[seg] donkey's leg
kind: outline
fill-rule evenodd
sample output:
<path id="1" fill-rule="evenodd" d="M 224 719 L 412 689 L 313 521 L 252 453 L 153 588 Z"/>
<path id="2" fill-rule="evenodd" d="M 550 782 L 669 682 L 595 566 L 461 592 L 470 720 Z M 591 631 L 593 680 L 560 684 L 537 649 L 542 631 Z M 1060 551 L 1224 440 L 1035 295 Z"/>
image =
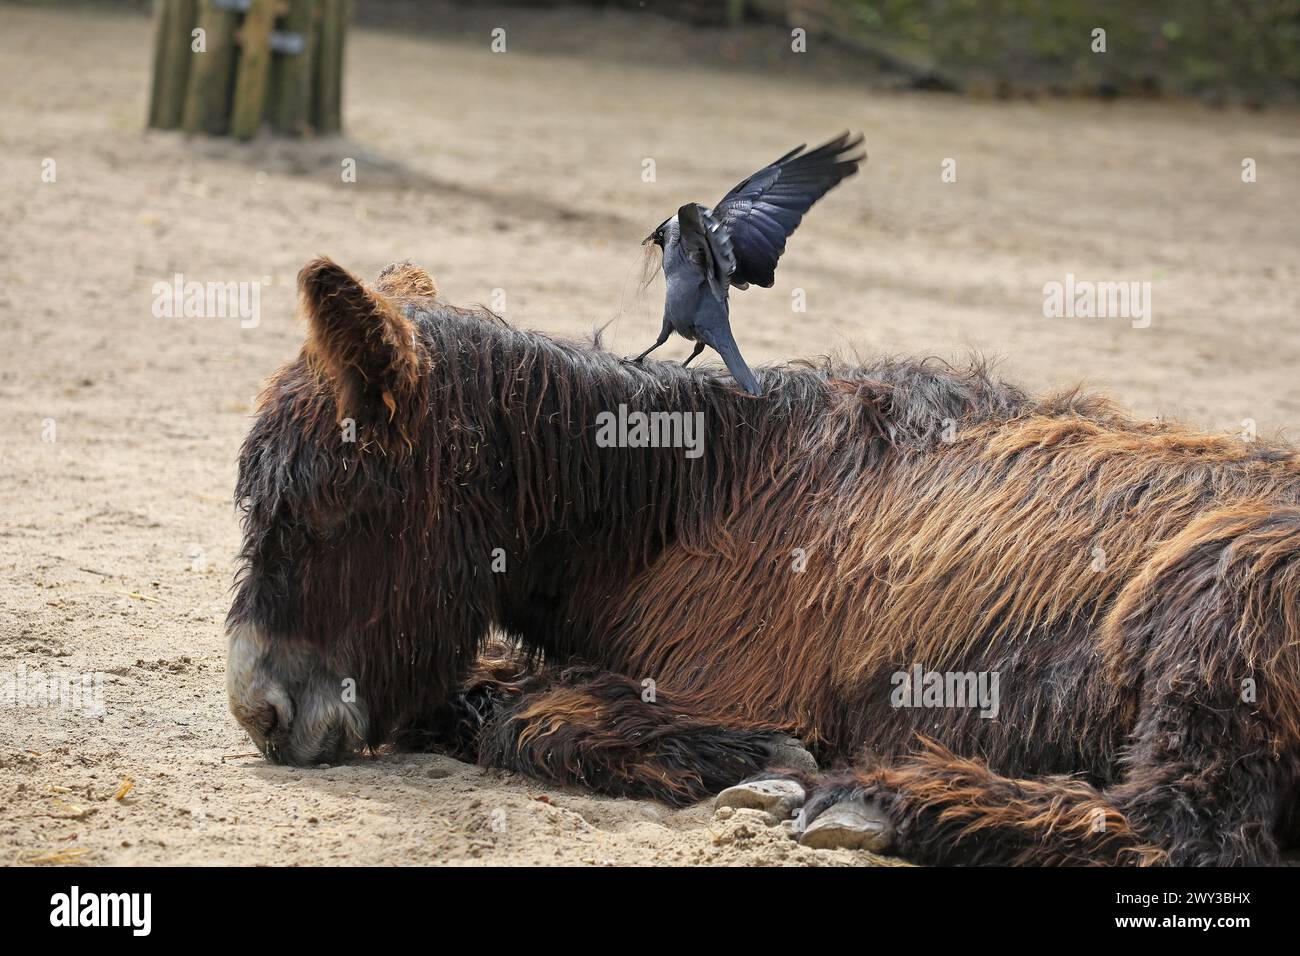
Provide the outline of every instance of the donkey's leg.
<path id="1" fill-rule="evenodd" d="M 1262 721 L 1254 721 L 1230 700 L 1212 701 L 1201 694 L 1188 701 L 1164 696 L 1144 708 L 1137 744 L 1125 761 L 1126 775 L 1120 784 L 1102 791 L 1072 776 L 1016 779 L 1001 776 L 979 761 L 960 757 L 935 744 L 885 766 L 818 778 L 796 778 L 808 794 L 801 818 L 806 834 L 821 837 L 819 821 L 832 810 L 835 843 L 818 842 L 813 845 L 861 846 L 880 829 L 879 816 L 888 822 L 893 852 L 917 862 L 936 865 L 1148 865 L 1261 865 L 1279 861 L 1279 843 L 1294 811 L 1298 774 L 1296 757 L 1274 751 Z M 1153 679 L 1151 688 L 1170 685 Z"/>
<path id="2" fill-rule="evenodd" d="M 504 644 L 494 641 L 486 646 L 454 692 L 436 713 L 416 726 L 400 728 L 394 735 L 393 745 L 402 748 L 440 752 L 464 761 L 473 761 L 477 759 L 484 729 L 500 716 L 510 710 L 537 678 L 526 662 Z"/>
<path id="3" fill-rule="evenodd" d="M 1120 596 L 1105 643 L 1116 679 L 1141 684 L 1141 708 L 1121 783 L 1108 793 L 1136 829 L 1168 849 L 1171 863 L 1185 865 L 1262 864 L 1279 860 L 1279 841 L 1292 813 L 1300 767 L 1300 509 L 1247 504 L 1206 515 L 1160 549 L 1136 585 Z"/>
<path id="4" fill-rule="evenodd" d="M 1164 857 L 1161 849 L 1146 842 L 1102 792 L 1075 778 L 1054 776 L 1028 780 L 1002 777 L 978 761 L 960 757 L 926 740 L 919 752 L 886 765 L 818 777 L 798 777 L 809 795 L 799 819 L 803 842 L 822 847 L 867 847 L 929 865 L 1112 865 L 1157 863 Z"/>
<path id="5" fill-rule="evenodd" d="M 767 767 L 809 765 L 812 758 L 791 738 L 775 728 L 725 726 L 695 715 L 660 694 L 653 700 L 643 699 L 641 686 L 630 678 L 586 668 L 574 668 L 542 676 L 514 699 L 484 727 L 478 750 L 479 763 L 512 770 L 557 783 L 580 785 L 608 795 L 656 799 L 672 805 L 684 805 L 701 800 Z"/>
<path id="6" fill-rule="evenodd" d="M 1231 702 L 1216 710 L 1203 700 L 1191 707 L 1162 698 L 1142 720 L 1142 736 L 1127 762 L 1129 771 L 1123 782 L 1106 793 L 1134 829 L 1166 848 L 1171 865 L 1267 865 L 1279 862 L 1281 833 L 1296 797 L 1297 757 L 1274 751 L 1261 724 L 1233 711 Z"/>
<path id="7" fill-rule="evenodd" d="M 818 845 L 860 846 L 882 815 L 892 831 L 892 851 L 917 862 L 935 865 L 1151 865 L 1258 865 L 1278 862 L 1280 834 L 1294 808 L 1298 778 L 1295 757 L 1277 756 L 1258 746 L 1246 753 L 1237 745 L 1245 728 L 1220 714 L 1214 722 L 1178 723 L 1170 716 L 1152 718 L 1152 725 L 1135 750 L 1124 782 L 1103 792 L 1072 776 L 1014 779 L 996 774 L 981 762 L 957 756 L 936 745 L 885 766 L 819 778 L 796 777 L 808 794 L 801 818 L 806 833 L 816 833 L 826 811 L 853 809 L 847 820 L 834 820 L 844 842 Z M 1158 729 L 1163 724 L 1183 727 L 1181 731 Z M 1221 735 L 1211 732 L 1221 722 Z M 855 826 L 853 814 L 864 819 Z"/>

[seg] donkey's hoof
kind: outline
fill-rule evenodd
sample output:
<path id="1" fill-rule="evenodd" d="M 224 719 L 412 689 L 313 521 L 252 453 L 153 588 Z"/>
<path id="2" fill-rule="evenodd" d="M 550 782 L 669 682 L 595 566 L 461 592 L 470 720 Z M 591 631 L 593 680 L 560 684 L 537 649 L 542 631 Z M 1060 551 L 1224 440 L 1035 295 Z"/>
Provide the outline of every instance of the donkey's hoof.
<path id="1" fill-rule="evenodd" d="M 833 805 L 818 816 L 798 837 L 801 845 L 816 849 L 842 849 L 865 850 L 877 853 L 887 852 L 893 846 L 895 830 L 888 818 L 878 807 L 860 796 Z"/>
<path id="2" fill-rule="evenodd" d="M 766 811 L 776 822 L 786 820 L 805 803 L 806 795 L 803 787 L 794 780 L 780 779 L 768 779 L 741 783 L 722 791 L 715 800 L 715 808 L 756 809 Z"/>
<path id="3" fill-rule="evenodd" d="M 798 773 L 815 774 L 819 769 L 816 760 L 797 738 L 781 735 L 768 745 L 770 757 L 766 767 L 770 770 L 784 770 Z"/>

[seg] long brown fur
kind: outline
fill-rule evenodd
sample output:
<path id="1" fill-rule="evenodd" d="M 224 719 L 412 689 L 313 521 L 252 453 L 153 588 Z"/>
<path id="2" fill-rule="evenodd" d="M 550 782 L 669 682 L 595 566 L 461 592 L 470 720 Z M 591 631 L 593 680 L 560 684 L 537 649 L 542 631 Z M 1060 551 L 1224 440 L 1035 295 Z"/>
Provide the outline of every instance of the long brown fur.
<path id="1" fill-rule="evenodd" d="M 760 370 L 764 399 L 747 398 L 708 372 L 663 364 L 629 367 L 607 353 L 515 330 L 489 314 L 447 307 L 411 273 L 369 290 L 331 263 L 312 263 L 302 274 L 311 332 L 305 355 L 274 378 L 241 457 L 239 495 L 247 507 L 244 571 L 230 620 L 308 641 L 363 676 L 372 744 L 438 729 L 490 632 L 506 633 L 536 669 L 581 662 L 597 689 L 553 691 L 518 710 L 521 693 L 500 694 L 492 732 L 520 754 L 568 727 L 572 746 L 609 731 L 608 701 L 649 678 L 687 719 L 761 747 L 776 730 L 793 730 L 826 764 L 873 757 L 854 784 L 892 809 L 916 857 L 936 862 L 1260 862 L 1275 859 L 1293 806 L 1300 747 L 1300 467 L 1291 449 L 1131 419 L 1104 399 L 1074 391 L 1035 400 L 981 367 L 884 360 L 862 367 L 823 363 Z M 891 676 L 919 664 L 929 671 L 997 672 L 1003 705 L 995 720 L 969 708 L 909 709 L 891 704 Z M 703 412 L 705 453 L 695 460 L 672 448 L 598 448 L 596 415 L 619 408 Z M 355 449 L 334 440 L 342 402 L 375 408 Z M 712 750 L 687 750 L 677 771 L 717 783 Z M 636 792 L 637 776 L 613 772 L 610 792 Z M 544 754 L 513 764 L 543 773 Z M 917 750 L 920 733 L 940 746 Z M 491 570 L 498 548 L 507 570 Z"/>

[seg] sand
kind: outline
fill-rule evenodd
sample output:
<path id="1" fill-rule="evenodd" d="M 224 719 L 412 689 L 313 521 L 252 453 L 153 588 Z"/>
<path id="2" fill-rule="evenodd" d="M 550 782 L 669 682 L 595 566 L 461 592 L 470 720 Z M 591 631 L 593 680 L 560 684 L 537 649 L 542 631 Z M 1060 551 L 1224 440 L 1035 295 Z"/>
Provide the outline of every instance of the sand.
<path id="1" fill-rule="evenodd" d="M 0 399 L 8 442 L 0 471 L 0 671 L 102 673 L 103 711 L 0 706 L 0 863 L 173 864 L 865 864 L 866 854 L 804 850 L 750 811 L 718 819 L 707 805 L 675 812 L 647 802 L 603 799 L 430 755 L 379 756 L 321 770 L 273 767 L 256 755 L 225 707 L 223 625 L 239 536 L 231 498 L 236 455 L 259 384 L 301 344 L 293 278 L 304 261 L 324 252 L 366 277 L 402 257 L 427 266 L 452 302 L 494 304 L 516 325 L 576 337 L 606 323 L 609 347 L 631 354 L 657 333 L 663 284 L 639 293 L 640 239 L 684 200 L 712 201 L 749 170 L 800 142 L 850 127 L 866 131 L 871 163 L 818 208 L 791 242 L 774 289 L 737 293 L 732 303 L 739 339 L 755 363 L 832 352 L 962 355 L 976 349 L 1000 360 L 1003 375 L 1038 389 L 1086 381 L 1146 414 L 1178 417 L 1215 430 L 1285 432 L 1300 414 L 1296 293 L 1300 253 L 1300 125 L 1295 114 L 1216 112 L 1185 103 L 993 102 L 888 91 L 866 81 L 655 64 L 655 52 L 682 28 L 601 14 L 588 46 L 548 42 L 545 14 L 512 15 L 510 53 L 491 54 L 485 33 L 403 34 L 355 28 L 348 52 L 344 140 L 239 145 L 144 131 L 151 23 L 136 14 L 0 8 Z M 1043 284 L 1066 277 L 1152 283 L 1153 320 L 1043 318 Z M 255 328 L 231 318 L 155 318 L 152 288 L 177 273 L 198 281 L 266 281 Z M 1256 160 L 1258 182 L 1241 182 L 1242 158 Z M 940 182 L 944 158 L 956 159 L 957 182 Z M 358 161 L 355 184 L 339 176 L 346 158 Z M 684 358 L 690 345 L 676 340 L 662 357 Z M 805 290 L 807 311 L 791 311 L 795 289 Z M 642 181 L 644 159 L 655 159 L 655 182 Z M 56 181 L 41 181 L 45 159 L 55 160 Z"/>

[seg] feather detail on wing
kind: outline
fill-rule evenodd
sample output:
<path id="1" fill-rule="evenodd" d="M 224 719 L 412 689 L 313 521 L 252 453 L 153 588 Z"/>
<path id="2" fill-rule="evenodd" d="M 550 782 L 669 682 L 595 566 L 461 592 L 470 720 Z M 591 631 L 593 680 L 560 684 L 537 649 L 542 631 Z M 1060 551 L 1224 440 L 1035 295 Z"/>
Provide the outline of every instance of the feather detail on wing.
<path id="1" fill-rule="evenodd" d="M 736 263 L 731 242 L 726 232 L 716 218 L 710 215 L 707 209 L 695 203 L 688 203 L 678 210 L 679 237 L 684 253 L 708 280 L 711 290 L 719 302 L 726 302 L 727 291 Z"/>
<path id="2" fill-rule="evenodd" d="M 786 240 L 799 225 L 804 214 L 826 193 L 844 179 L 856 173 L 866 154 L 859 150 L 864 138 L 846 133 L 807 153 L 803 144 L 739 183 L 710 211 L 730 238 L 735 267 L 730 277 L 731 284 L 741 287 L 751 283 L 764 287 L 773 286 L 776 265 L 785 248 Z"/>

